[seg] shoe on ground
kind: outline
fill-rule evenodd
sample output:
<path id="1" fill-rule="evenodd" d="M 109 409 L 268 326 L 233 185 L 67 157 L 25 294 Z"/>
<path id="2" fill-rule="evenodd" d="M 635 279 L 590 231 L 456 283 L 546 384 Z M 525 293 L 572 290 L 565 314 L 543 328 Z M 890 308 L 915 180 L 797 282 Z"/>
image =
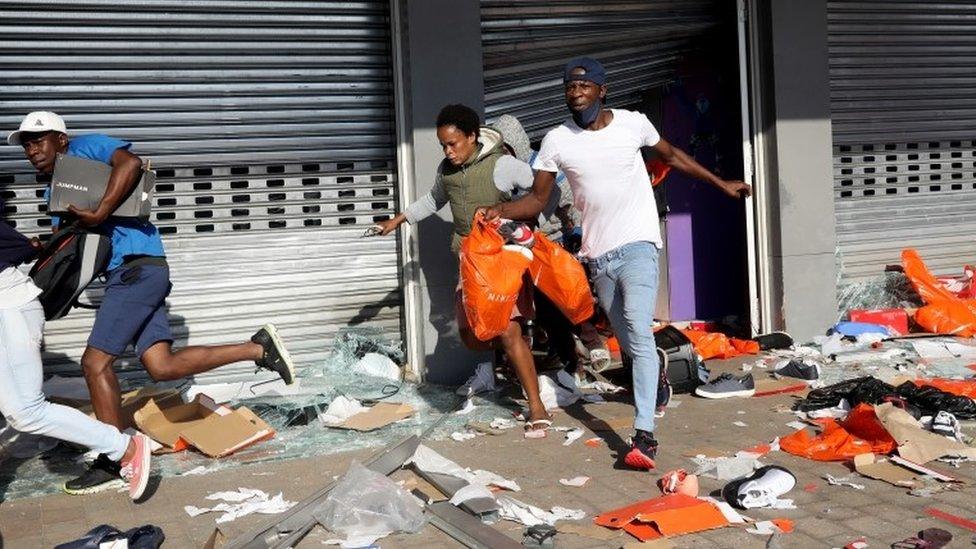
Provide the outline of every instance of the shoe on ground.
<path id="1" fill-rule="evenodd" d="M 960 440 L 961 427 L 959 420 L 951 413 L 944 411 L 939 411 L 932 421 L 931 426 L 931 431 L 935 433 L 943 436 L 952 440 Z"/>
<path id="2" fill-rule="evenodd" d="M 653 433 L 641 430 L 637 430 L 636 434 L 631 438 L 631 449 L 626 455 L 624 459 L 625 464 L 635 469 L 646 470 L 654 469 L 656 465 L 654 460 L 658 449 L 658 443 L 653 437 Z"/>
<path id="3" fill-rule="evenodd" d="M 267 324 L 251 337 L 251 341 L 262 346 L 263 350 L 262 358 L 254 362 L 260 368 L 270 370 L 279 374 L 287 386 L 294 383 L 295 371 L 293 362 L 288 352 L 282 342 L 273 324 Z"/>
<path id="4" fill-rule="evenodd" d="M 121 464 L 120 473 L 121 477 L 129 483 L 129 492 L 131 499 L 138 500 L 143 494 L 147 485 L 150 471 L 151 453 L 149 440 L 147 436 L 138 432 L 131 440 L 135 447 L 135 450 L 131 459 L 127 461 L 123 460 Z"/>
<path id="5" fill-rule="evenodd" d="M 601 372 L 607 369 L 611 364 L 611 356 L 609 350 L 602 348 L 597 348 L 589 351 L 590 364 L 592 369 L 597 372 Z"/>
<path id="6" fill-rule="evenodd" d="M 774 505 L 778 499 L 794 488 L 796 484 L 796 477 L 789 471 L 781 466 L 770 465 L 759 468 L 750 475 L 728 483 L 722 490 L 723 499 L 733 506 L 739 509 L 749 509 L 767 507 Z"/>
<path id="7" fill-rule="evenodd" d="M 816 362 L 799 359 L 792 359 L 783 362 L 774 370 L 773 375 L 777 378 L 793 378 L 801 380 L 809 384 L 812 384 L 818 381 L 820 377 L 820 366 Z"/>
<path id="8" fill-rule="evenodd" d="M 82 475 L 65 483 L 62 488 L 65 493 L 73 495 L 87 495 L 121 487 L 125 484 L 120 475 L 120 467 L 118 463 L 111 460 L 104 454 L 99 454 Z"/>
<path id="9" fill-rule="evenodd" d="M 760 346 L 760 350 L 771 350 L 790 349 L 794 344 L 794 340 L 787 332 L 778 331 L 767 334 L 757 335 L 754 339 Z"/>
<path id="10" fill-rule="evenodd" d="M 739 397 L 749 397 L 755 394 L 755 383 L 751 373 L 738 377 L 729 373 L 725 373 L 706 384 L 698 387 L 695 390 L 696 395 L 706 398 L 713 399 L 719 399 Z"/>

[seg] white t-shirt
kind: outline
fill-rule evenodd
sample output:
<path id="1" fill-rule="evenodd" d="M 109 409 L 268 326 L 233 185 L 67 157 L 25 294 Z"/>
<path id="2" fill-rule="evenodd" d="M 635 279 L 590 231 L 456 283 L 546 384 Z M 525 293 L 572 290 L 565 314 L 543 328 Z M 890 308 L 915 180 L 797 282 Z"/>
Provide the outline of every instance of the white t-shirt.
<path id="1" fill-rule="evenodd" d="M 5 308 L 18 308 L 28 303 L 37 297 L 41 292 L 29 277 L 13 266 L 0 270 L 0 309 Z"/>
<path id="2" fill-rule="evenodd" d="M 612 109 L 613 119 L 605 128 L 595 131 L 583 130 L 570 119 L 547 133 L 532 167 L 536 170 L 564 173 L 573 192 L 575 207 L 581 212 L 583 235 L 581 254 L 589 258 L 595 258 L 631 242 L 646 241 L 654 243 L 658 248 L 662 247 L 657 210 L 652 188 L 640 151 L 640 147 L 657 145 L 660 135 L 645 115 L 632 111 Z"/>

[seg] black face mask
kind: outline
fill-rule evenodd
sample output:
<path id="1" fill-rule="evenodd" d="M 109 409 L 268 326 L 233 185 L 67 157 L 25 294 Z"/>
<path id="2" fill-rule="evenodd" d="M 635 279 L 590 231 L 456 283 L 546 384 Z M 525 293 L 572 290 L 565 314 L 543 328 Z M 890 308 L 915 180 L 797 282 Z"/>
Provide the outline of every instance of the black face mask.
<path id="1" fill-rule="evenodd" d="M 599 101 L 595 101 L 592 105 L 582 111 L 578 111 L 571 109 L 571 114 L 574 121 L 578 126 L 585 129 L 595 122 L 601 111 L 602 107 L 602 103 Z"/>

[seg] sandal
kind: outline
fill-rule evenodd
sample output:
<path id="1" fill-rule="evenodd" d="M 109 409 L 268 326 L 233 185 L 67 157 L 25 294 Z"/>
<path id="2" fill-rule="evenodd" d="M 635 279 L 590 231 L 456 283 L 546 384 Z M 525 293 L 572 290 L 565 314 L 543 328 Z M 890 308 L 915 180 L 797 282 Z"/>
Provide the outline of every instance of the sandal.
<path id="1" fill-rule="evenodd" d="M 539 419 L 539 420 L 526 421 L 525 426 L 524 438 L 529 439 L 539 439 L 547 437 L 547 431 L 552 427 L 552 421 L 549 419 Z M 542 428 L 536 428 L 541 424 Z"/>

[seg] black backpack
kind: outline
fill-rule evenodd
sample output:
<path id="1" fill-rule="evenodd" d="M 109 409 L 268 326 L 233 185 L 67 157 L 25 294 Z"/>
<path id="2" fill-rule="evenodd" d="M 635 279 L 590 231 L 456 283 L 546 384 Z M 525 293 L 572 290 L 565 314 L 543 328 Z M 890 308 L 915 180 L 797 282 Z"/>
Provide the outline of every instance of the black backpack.
<path id="1" fill-rule="evenodd" d="M 39 297 L 47 320 L 54 320 L 67 315 L 71 308 L 78 305 L 78 298 L 88 285 L 107 268 L 112 255 L 110 238 L 106 236 L 72 225 L 66 227 L 56 234 L 40 253 L 29 274 L 33 281 L 42 291 Z"/>

